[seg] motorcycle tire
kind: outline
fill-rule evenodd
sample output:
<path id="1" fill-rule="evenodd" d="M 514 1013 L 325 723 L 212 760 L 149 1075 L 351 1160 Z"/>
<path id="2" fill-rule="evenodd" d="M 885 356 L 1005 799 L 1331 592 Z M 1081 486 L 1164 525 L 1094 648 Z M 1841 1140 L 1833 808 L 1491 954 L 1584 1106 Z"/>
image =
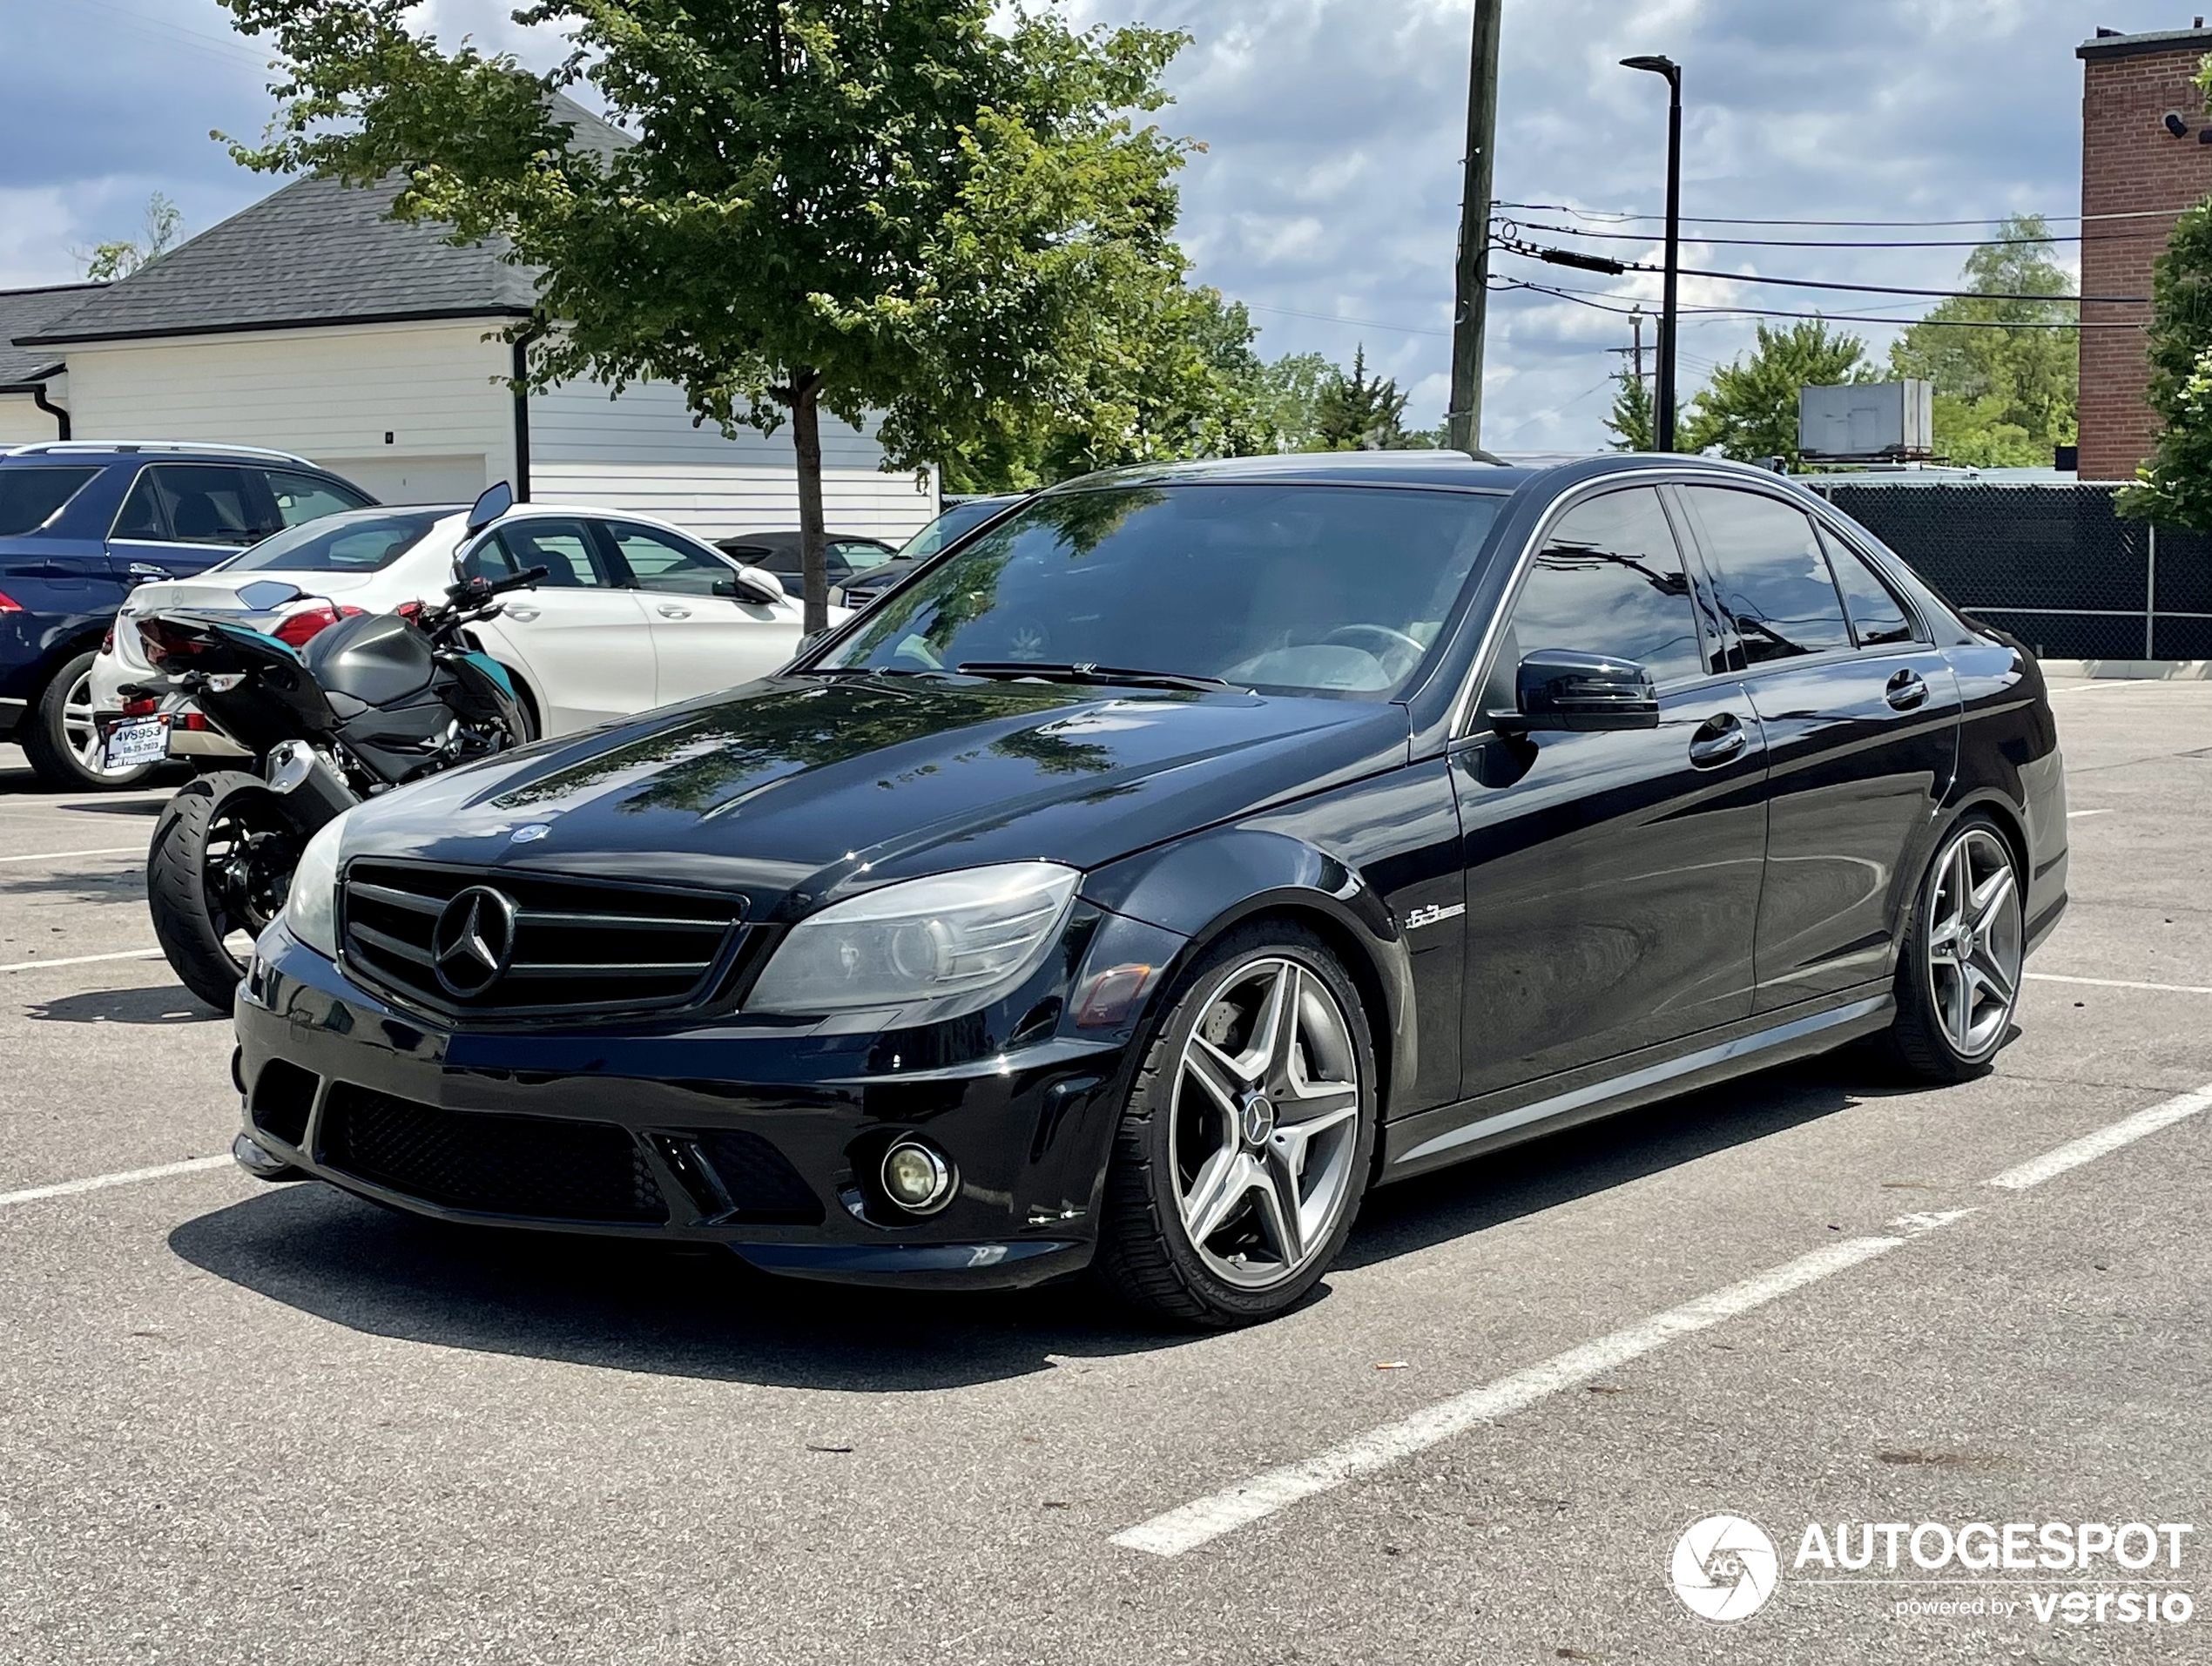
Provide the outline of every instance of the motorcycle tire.
<path id="1" fill-rule="evenodd" d="M 229 1012 L 247 966 L 226 941 L 237 930 L 257 937 L 280 907 L 304 841 L 284 817 L 278 797 L 257 776 L 229 770 L 202 775 L 183 786 L 163 809 L 154 831 L 146 868 L 147 893 L 154 931 L 169 963 L 190 992 L 219 1012 Z"/>

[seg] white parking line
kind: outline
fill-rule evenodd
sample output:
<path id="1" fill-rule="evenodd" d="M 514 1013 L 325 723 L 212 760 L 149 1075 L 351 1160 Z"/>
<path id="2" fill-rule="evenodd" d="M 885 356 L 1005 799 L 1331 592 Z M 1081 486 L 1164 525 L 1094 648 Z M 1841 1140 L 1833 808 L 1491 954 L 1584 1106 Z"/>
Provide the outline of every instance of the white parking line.
<path id="1" fill-rule="evenodd" d="M 1834 1244 L 1503 1378 L 1353 1438 L 1317 1458 L 1269 1472 L 1222 1492 L 1177 1507 L 1112 1536 L 1116 1546 L 1173 1557 L 1287 1507 L 1420 1453 L 1483 1422 L 1519 1411 L 1565 1388 L 1588 1380 L 1680 1337 L 1716 1325 L 1899 1246 L 1913 1237 L 1972 1211 L 1910 1217 L 1897 1224 L 1905 1235 L 1853 1238 Z"/>
<path id="2" fill-rule="evenodd" d="M 2088 818 L 2113 813 L 2112 806 L 2071 811 L 2067 813 L 2067 820 Z"/>
<path id="3" fill-rule="evenodd" d="M 2182 1094 L 2055 1149 L 1992 1178 L 1988 1185 L 2014 1191 L 2024 1190 L 2212 1107 L 2212 1083 L 2192 1092 Z"/>
<path id="4" fill-rule="evenodd" d="M 2066 694 L 2128 688 L 2152 679 L 2117 678 L 2105 678 L 2048 689 L 2047 693 L 2053 697 Z"/>
<path id="5" fill-rule="evenodd" d="M 2024 975 L 2027 980 L 2095 987 L 2204 995 L 2212 995 L 2212 986 L 2182 986 L 2154 982 L 2117 980 L 2066 975 L 2028 973 Z"/>
<path id="6" fill-rule="evenodd" d="M 96 848 L 32 853 L 0 857 L 0 863 L 17 863 L 67 859 L 76 857 L 115 854 L 145 855 L 147 848 L 145 845 L 129 846 Z"/>
<path id="7" fill-rule="evenodd" d="M 0 965 L 0 974 L 21 972 L 51 967 L 63 967 L 130 960 L 160 958 L 163 952 L 158 947 L 136 950 L 90 955 L 27 961 Z"/>
<path id="8" fill-rule="evenodd" d="M 233 1164 L 233 1159 L 227 1155 L 194 1158 L 144 1169 L 118 1172 L 0 1194 L 0 1207 L 207 1170 Z"/>
<path id="9" fill-rule="evenodd" d="M 1722 1323 L 1854 1266 L 1973 1212 L 1969 1209 L 1907 1216 L 1889 1223 L 1893 1235 L 1843 1240 L 1470 1391 L 1352 1438 L 1313 1459 L 1269 1471 L 1222 1491 L 1171 1509 L 1110 1536 L 1115 1546 L 1172 1558 L 1300 1501 L 1406 1459 L 1487 1420 L 1509 1414 L 1695 1332 Z M 2212 1107 L 2212 1083 L 2122 1119 L 1993 1177 L 1988 1185 L 2018 1192 Z"/>

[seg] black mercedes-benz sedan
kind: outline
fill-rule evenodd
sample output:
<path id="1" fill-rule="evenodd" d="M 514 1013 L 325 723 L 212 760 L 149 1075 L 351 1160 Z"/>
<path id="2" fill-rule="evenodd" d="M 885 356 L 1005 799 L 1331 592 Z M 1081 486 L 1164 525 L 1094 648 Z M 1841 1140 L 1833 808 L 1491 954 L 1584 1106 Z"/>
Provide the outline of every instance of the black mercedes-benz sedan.
<path id="1" fill-rule="evenodd" d="M 1855 523 L 1776 476 L 1697 459 L 1624 456 L 1517 470 L 1448 453 L 1282 457 L 1122 470 L 1058 487 L 954 543 L 773 678 L 433 779 L 354 809 L 314 840 L 237 1000 L 245 1166 L 449 1220 L 716 1243 L 775 1273 L 904 1285 L 1019 1285 L 1090 1268 L 1124 1297 L 1179 1321 L 1222 1326 L 1267 1318 L 1301 1298 L 1339 1252 L 1366 1190 L 1669 1095 L 1877 1034 L 1907 1069 L 1951 1080 L 1983 1068 L 2009 1035 L 2025 959 L 2064 908 L 2067 842 L 2061 760 L 2039 668 L 2017 644 L 1960 616 Z"/>

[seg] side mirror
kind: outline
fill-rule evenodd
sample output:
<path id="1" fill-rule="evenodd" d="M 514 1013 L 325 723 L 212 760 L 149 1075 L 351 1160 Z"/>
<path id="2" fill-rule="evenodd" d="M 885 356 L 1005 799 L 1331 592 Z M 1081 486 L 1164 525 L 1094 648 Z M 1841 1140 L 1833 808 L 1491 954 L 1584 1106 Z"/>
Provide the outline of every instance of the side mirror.
<path id="1" fill-rule="evenodd" d="M 717 580 L 712 587 L 715 596 L 761 604 L 772 604 L 786 602 L 789 598 L 778 577 L 772 572 L 759 568 L 745 567 L 736 577 Z"/>
<path id="2" fill-rule="evenodd" d="M 1546 649 L 1523 656 L 1516 671 L 1516 711 L 1487 714 L 1494 727 L 1507 734 L 1539 731 L 1594 732 L 1656 728 L 1660 723 L 1660 709 L 1655 685 L 1648 671 L 1639 664 L 1606 655 L 1572 650 Z"/>
<path id="3" fill-rule="evenodd" d="M 475 501 L 469 510 L 466 524 L 466 533 L 473 536 L 504 515 L 514 506 L 515 499 L 511 486 L 502 480 L 486 489 Z"/>

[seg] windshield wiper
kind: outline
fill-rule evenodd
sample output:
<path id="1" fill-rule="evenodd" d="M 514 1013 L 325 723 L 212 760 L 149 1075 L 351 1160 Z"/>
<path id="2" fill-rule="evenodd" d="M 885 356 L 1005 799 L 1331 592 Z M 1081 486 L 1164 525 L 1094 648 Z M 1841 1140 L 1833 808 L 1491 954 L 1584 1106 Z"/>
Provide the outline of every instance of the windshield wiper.
<path id="1" fill-rule="evenodd" d="M 955 669 L 962 675 L 1003 680 L 1034 678 L 1048 681 L 1209 691 L 1231 688 L 1231 685 L 1220 678 L 1167 671 L 1080 663 L 1008 661 L 973 661 L 960 663 Z"/>

